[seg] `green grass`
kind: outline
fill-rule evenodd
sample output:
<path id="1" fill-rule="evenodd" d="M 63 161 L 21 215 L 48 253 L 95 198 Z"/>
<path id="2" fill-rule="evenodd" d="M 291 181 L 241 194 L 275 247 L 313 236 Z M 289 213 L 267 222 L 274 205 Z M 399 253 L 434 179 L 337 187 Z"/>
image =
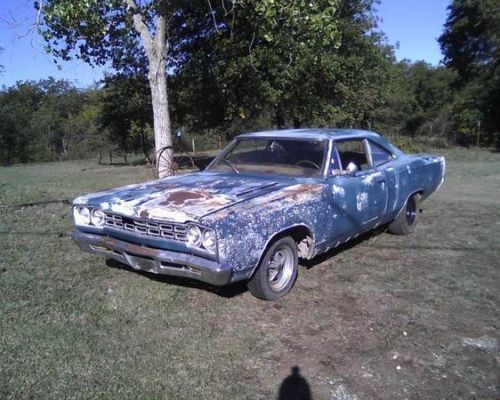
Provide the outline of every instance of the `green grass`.
<path id="1" fill-rule="evenodd" d="M 428 200 L 417 231 L 412 236 L 398 237 L 382 233 L 335 255 L 315 262 L 312 268 L 301 268 L 297 284 L 290 295 L 277 303 L 261 302 L 239 288 L 217 289 L 177 280 L 163 279 L 107 266 L 102 258 L 81 252 L 69 239 L 72 225 L 69 205 L 60 204 L 15 208 L 16 204 L 57 199 L 71 199 L 83 193 L 152 178 L 150 170 L 143 166 L 131 167 L 98 166 L 90 162 L 67 162 L 0 168 L 0 395 L 1 399 L 38 398 L 151 398 L 202 399 L 275 398 L 291 367 L 297 365 L 316 399 L 335 399 L 347 394 L 362 398 L 498 398 L 498 351 L 464 346 L 463 338 L 499 339 L 500 193 L 500 154 L 482 152 L 477 162 L 474 151 L 448 150 L 448 180 L 440 191 Z"/>

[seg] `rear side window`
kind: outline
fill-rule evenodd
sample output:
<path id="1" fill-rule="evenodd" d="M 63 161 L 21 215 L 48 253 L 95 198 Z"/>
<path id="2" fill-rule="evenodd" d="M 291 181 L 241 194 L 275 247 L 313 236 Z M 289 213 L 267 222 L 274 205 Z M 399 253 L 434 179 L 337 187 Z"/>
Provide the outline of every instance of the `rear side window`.
<path id="1" fill-rule="evenodd" d="M 336 145 L 342 166 L 345 171 L 349 163 L 353 163 L 357 166 L 359 170 L 364 170 L 369 168 L 368 158 L 367 157 L 365 148 L 365 144 L 363 139 L 357 139 L 353 140 L 347 140 L 337 141 Z"/>
<path id="2" fill-rule="evenodd" d="M 375 167 L 379 166 L 388 162 L 392 160 L 393 158 L 392 154 L 380 146 L 370 141 L 368 141 L 371 153 L 371 155 L 374 168 Z"/>

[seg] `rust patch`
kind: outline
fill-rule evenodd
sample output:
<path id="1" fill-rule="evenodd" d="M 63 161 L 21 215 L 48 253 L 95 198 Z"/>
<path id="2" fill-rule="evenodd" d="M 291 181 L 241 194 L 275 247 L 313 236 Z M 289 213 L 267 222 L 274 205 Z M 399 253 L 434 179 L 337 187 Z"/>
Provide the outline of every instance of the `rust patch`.
<path id="1" fill-rule="evenodd" d="M 293 190 L 288 191 L 289 198 L 292 200 L 302 200 L 304 195 L 312 196 L 317 194 L 318 193 L 322 190 L 321 186 L 315 185 L 303 184 L 301 184 L 294 187 Z"/>
<path id="2" fill-rule="evenodd" d="M 207 195 L 200 191 L 196 191 L 180 191 L 174 192 L 169 195 L 164 203 L 160 203 L 163 205 L 173 204 L 174 205 L 180 205 L 185 204 L 186 201 L 191 200 L 204 199 Z"/>

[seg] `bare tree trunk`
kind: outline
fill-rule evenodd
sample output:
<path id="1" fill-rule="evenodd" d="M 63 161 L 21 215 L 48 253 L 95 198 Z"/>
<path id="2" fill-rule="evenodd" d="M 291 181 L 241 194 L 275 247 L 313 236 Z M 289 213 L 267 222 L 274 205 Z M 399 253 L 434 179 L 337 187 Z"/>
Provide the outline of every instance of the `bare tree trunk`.
<path id="1" fill-rule="evenodd" d="M 282 106 L 278 104 L 275 108 L 275 118 L 276 128 L 279 130 L 288 128 L 286 126 L 284 111 Z"/>
<path id="2" fill-rule="evenodd" d="M 151 161 L 148 153 L 144 131 L 145 130 L 141 129 L 140 136 L 140 141 L 141 151 L 145 158 L 146 163 L 149 165 L 151 164 Z"/>
<path id="3" fill-rule="evenodd" d="M 166 16 L 160 13 L 156 18 L 155 24 L 154 35 L 150 30 L 140 9 L 137 4 L 136 0 L 124 0 L 125 3 L 132 16 L 133 23 L 135 28 L 140 35 L 148 60 L 149 71 L 148 76 L 152 98 L 153 120 L 157 169 L 162 172 L 160 178 L 166 176 L 173 174 L 172 163 L 173 154 L 172 150 L 161 152 L 162 156 L 160 160 L 160 152 L 163 148 L 172 145 L 170 118 L 168 104 L 167 81 L 166 61 L 168 52 L 167 27 L 167 21 Z"/>
<path id="4" fill-rule="evenodd" d="M 67 148 L 67 144 L 63 135 L 61 142 L 62 142 L 62 151 L 61 156 L 62 154 L 62 159 L 65 160 L 67 159 L 67 155 L 68 151 Z"/>
<path id="5" fill-rule="evenodd" d="M 156 161 L 156 165 L 162 176 L 158 176 L 161 178 L 172 174 L 171 168 L 168 167 L 172 165 L 172 149 L 162 152 L 161 160 L 159 157 L 161 149 L 165 147 L 172 146 L 170 119 L 168 104 L 166 69 L 165 60 L 161 59 L 154 63 L 150 63 L 149 80 L 152 98 L 153 120 L 155 143 Z"/>

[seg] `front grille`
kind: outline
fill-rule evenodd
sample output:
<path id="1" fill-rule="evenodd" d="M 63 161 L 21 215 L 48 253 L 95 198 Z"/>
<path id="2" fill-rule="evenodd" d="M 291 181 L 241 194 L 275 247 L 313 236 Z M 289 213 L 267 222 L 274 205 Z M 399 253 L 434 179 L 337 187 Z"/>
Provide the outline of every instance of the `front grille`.
<path id="1" fill-rule="evenodd" d="M 105 213 L 105 225 L 111 228 L 134 232 L 146 235 L 187 242 L 187 225 L 167 222 L 159 222 L 142 220 L 109 213 Z"/>

